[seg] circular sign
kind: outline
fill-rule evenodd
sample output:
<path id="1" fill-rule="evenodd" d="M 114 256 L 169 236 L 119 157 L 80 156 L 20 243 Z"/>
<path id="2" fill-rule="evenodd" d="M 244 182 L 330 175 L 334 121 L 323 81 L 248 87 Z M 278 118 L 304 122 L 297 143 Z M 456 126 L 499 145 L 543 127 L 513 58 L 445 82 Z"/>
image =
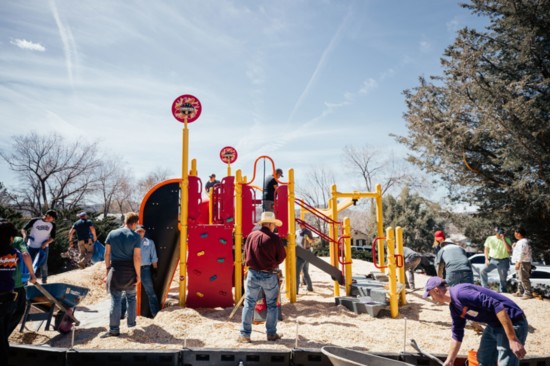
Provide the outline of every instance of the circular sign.
<path id="1" fill-rule="evenodd" d="M 197 98 L 192 95 L 185 94 L 180 96 L 175 99 L 172 105 L 172 113 L 175 118 L 180 122 L 184 123 L 186 119 L 188 123 L 194 122 L 200 115 L 202 111 L 201 103 Z"/>
<path id="2" fill-rule="evenodd" d="M 227 147 L 222 148 L 220 152 L 220 159 L 225 163 L 230 164 L 234 163 L 237 159 L 238 155 L 236 149 L 230 146 L 225 146 Z"/>

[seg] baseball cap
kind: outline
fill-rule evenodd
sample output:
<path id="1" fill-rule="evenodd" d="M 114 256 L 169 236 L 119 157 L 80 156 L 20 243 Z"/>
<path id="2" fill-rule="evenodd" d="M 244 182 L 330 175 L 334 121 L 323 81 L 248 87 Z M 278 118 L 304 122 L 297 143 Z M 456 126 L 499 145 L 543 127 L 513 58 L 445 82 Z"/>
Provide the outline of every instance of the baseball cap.
<path id="1" fill-rule="evenodd" d="M 209 177 L 210 178 L 214 177 L 215 179 L 216 175 L 217 174 L 212 173 Z"/>
<path id="2" fill-rule="evenodd" d="M 436 231 L 434 235 L 435 237 L 435 239 L 440 240 L 445 240 L 446 238 L 445 233 L 443 231 L 439 230 L 437 231 Z"/>
<path id="3" fill-rule="evenodd" d="M 425 286 L 425 290 L 423 295 L 421 297 L 426 298 L 430 296 L 429 292 L 435 288 L 436 288 L 444 284 L 446 284 L 445 280 L 437 276 L 436 276 L 429 278 Z"/>
<path id="4" fill-rule="evenodd" d="M 276 173 L 279 173 L 281 177 L 284 177 L 282 169 L 276 169 Z"/>
<path id="5" fill-rule="evenodd" d="M 81 217 L 87 216 L 87 212 L 83 212 L 85 211 L 81 212 L 76 216 Z"/>
<path id="6" fill-rule="evenodd" d="M 135 232 L 136 230 L 136 232 L 139 231 L 146 231 L 144 226 L 142 225 L 137 225 Z"/>
<path id="7" fill-rule="evenodd" d="M 504 234 L 505 232 L 503 228 L 501 227 L 495 227 L 495 232 L 498 234 Z"/>

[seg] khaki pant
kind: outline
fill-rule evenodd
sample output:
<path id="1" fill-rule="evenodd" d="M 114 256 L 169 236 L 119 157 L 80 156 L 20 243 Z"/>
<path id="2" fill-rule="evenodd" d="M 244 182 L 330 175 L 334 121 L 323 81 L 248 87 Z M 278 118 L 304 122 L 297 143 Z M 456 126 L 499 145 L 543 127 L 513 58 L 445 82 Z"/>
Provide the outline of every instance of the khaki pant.
<path id="1" fill-rule="evenodd" d="M 531 267 L 532 267 L 530 262 L 520 262 L 520 268 L 518 272 L 518 293 L 530 296 L 532 291 L 531 288 L 530 279 Z"/>
<path id="2" fill-rule="evenodd" d="M 93 243 L 91 239 L 86 240 L 88 241 L 83 240 L 79 240 L 78 243 L 78 247 L 80 254 L 78 263 L 81 268 L 84 268 L 91 263 L 91 258 L 93 254 Z"/>

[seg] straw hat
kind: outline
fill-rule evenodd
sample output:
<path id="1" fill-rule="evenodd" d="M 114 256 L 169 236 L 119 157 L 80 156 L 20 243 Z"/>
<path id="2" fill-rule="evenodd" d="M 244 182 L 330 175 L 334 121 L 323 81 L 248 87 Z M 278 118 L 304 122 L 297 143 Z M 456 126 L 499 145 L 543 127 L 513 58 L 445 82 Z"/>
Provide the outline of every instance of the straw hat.
<path id="1" fill-rule="evenodd" d="M 278 219 L 276 219 L 275 214 L 272 212 L 266 211 L 261 214 L 261 218 L 259 222 L 258 220 L 258 225 L 261 225 L 265 223 L 273 223 L 278 227 L 282 226 L 282 221 Z"/>

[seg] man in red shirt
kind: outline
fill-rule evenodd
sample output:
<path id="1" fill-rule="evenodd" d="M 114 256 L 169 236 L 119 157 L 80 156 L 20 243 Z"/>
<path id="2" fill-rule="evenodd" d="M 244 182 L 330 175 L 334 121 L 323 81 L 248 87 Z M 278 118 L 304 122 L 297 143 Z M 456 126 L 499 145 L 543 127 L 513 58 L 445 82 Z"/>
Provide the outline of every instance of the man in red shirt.
<path id="1" fill-rule="evenodd" d="M 275 228 L 282 225 L 281 220 L 276 219 L 273 212 L 265 212 L 261 214 L 261 219 L 258 223 L 262 227 L 258 230 L 253 232 L 248 236 L 244 246 L 245 265 L 249 267 L 246 282 L 245 304 L 242 314 L 242 321 L 238 342 L 251 343 L 253 313 L 260 290 L 264 291 L 267 306 L 266 331 L 268 341 L 275 341 L 281 338 L 276 329 L 278 316 L 277 301 L 279 289 L 279 282 L 277 272 L 279 266 L 286 257 L 286 252 L 282 241 L 278 235 L 274 233 Z"/>

